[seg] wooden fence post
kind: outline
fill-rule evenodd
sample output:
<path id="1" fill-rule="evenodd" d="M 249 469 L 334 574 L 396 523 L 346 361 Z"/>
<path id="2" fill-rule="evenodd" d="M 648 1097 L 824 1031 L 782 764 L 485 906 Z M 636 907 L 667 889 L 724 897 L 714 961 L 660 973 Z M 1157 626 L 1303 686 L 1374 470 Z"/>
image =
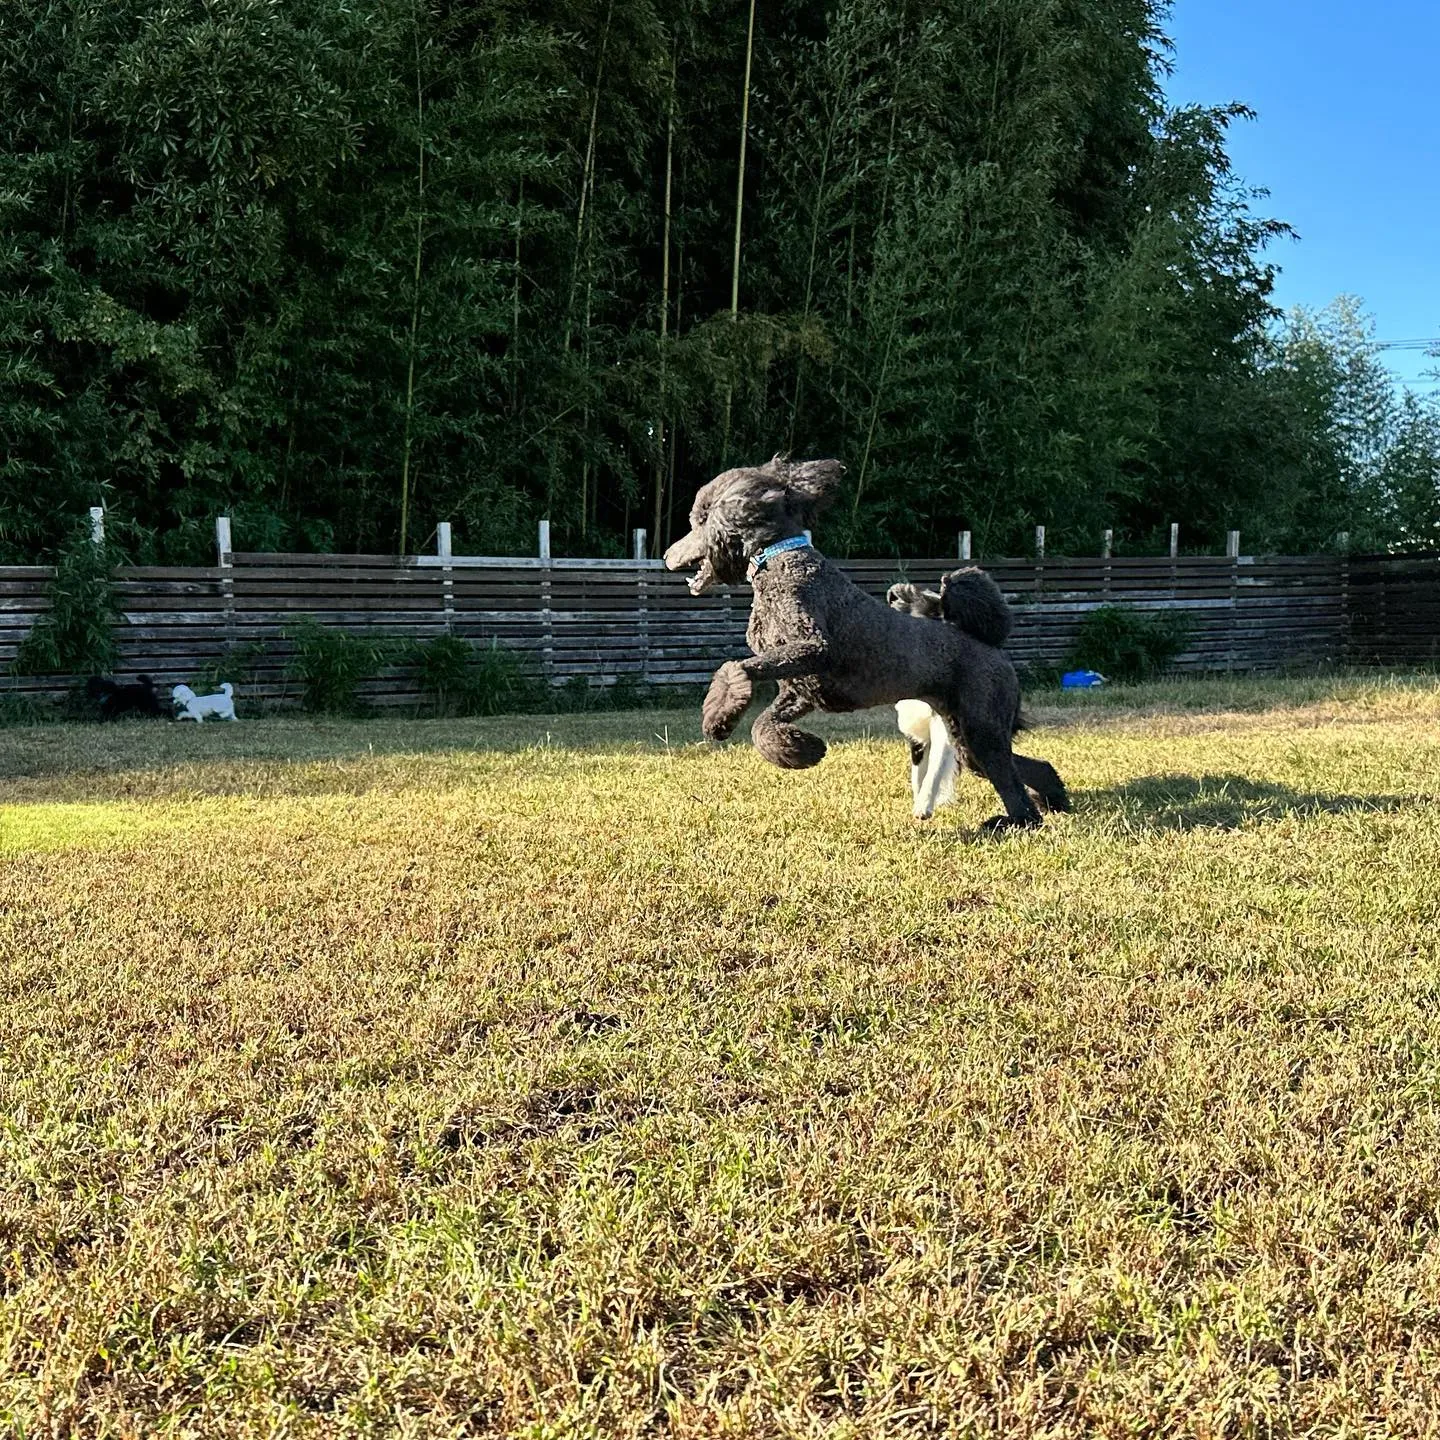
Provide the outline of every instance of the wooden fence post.
<path id="1" fill-rule="evenodd" d="M 1104 561 L 1102 583 L 1102 592 L 1108 604 L 1112 586 L 1113 529 L 1105 529 L 1102 533 L 1102 557 Z"/>
<path id="2" fill-rule="evenodd" d="M 641 657 L 640 673 L 644 683 L 649 683 L 650 665 L 650 654 L 648 624 L 648 572 L 645 565 L 647 546 L 647 531 L 643 528 L 636 528 L 632 537 L 632 553 L 636 566 L 637 606 L 637 628 Z"/>
<path id="3" fill-rule="evenodd" d="M 454 602 L 453 567 L 451 563 L 453 553 L 452 526 L 451 522 L 440 521 L 436 527 L 437 554 L 441 561 L 442 601 L 443 622 L 447 633 L 453 633 L 455 611 Z"/>
<path id="4" fill-rule="evenodd" d="M 1178 523 L 1171 523 L 1170 528 L 1169 554 L 1171 559 L 1174 560 L 1178 558 L 1178 547 L 1179 527 Z"/>
<path id="5" fill-rule="evenodd" d="M 960 532 L 959 543 L 959 560 L 968 562 L 971 558 L 972 546 L 972 533 L 968 530 Z"/>
<path id="6" fill-rule="evenodd" d="M 1043 604 L 1044 578 L 1045 541 L 1045 525 L 1036 525 L 1035 530 L 1035 548 L 1036 556 L 1034 597 L 1036 605 Z"/>
<path id="7" fill-rule="evenodd" d="M 104 543 L 104 509 L 100 506 L 91 506 L 89 510 L 91 525 L 91 542 L 98 546 Z"/>
<path id="8" fill-rule="evenodd" d="M 1338 532 L 1337 543 L 1340 554 L 1340 629 L 1341 663 L 1349 663 L 1352 650 L 1350 599 L 1350 532 Z"/>
<path id="9" fill-rule="evenodd" d="M 230 520 L 228 516 L 217 516 L 215 522 L 217 565 L 220 571 L 220 588 L 223 607 L 224 642 L 227 649 L 234 645 L 234 601 L 233 556 Z"/>
<path id="10" fill-rule="evenodd" d="M 552 682 L 554 669 L 554 642 L 551 579 L 551 546 L 550 523 L 549 519 L 541 519 L 538 526 L 538 547 L 539 557 L 542 562 L 540 589 L 541 593 L 541 611 L 543 631 L 542 652 L 542 668 L 547 687 Z"/>
<path id="11" fill-rule="evenodd" d="M 1227 531 L 1227 542 L 1226 553 L 1231 562 L 1230 591 L 1230 610 L 1231 614 L 1229 650 L 1227 656 L 1227 671 L 1233 671 L 1236 661 L 1238 638 L 1238 585 L 1240 542 L 1240 532 L 1236 530 Z"/>

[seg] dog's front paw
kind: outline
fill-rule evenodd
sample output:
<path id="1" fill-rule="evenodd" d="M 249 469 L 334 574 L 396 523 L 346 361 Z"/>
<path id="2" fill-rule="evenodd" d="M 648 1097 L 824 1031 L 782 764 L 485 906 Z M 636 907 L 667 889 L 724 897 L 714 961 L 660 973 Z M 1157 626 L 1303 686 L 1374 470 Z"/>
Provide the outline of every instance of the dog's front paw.
<path id="1" fill-rule="evenodd" d="M 730 661 L 721 666 L 712 679 L 702 706 L 702 734 L 710 741 L 722 741 L 728 738 L 752 698 L 753 686 L 741 663 L 737 661 Z"/>

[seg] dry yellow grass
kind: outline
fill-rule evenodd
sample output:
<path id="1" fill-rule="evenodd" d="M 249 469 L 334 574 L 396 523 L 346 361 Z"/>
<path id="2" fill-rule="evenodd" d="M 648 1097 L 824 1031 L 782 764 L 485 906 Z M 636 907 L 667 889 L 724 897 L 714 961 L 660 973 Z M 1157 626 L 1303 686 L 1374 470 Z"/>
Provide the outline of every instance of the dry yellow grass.
<path id="1" fill-rule="evenodd" d="M 883 715 L 830 730 L 850 737 L 813 773 L 779 774 L 745 748 L 701 749 L 691 713 L 480 722 L 63 728 L 0 733 L 0 1423 L 22 1435 L 1009 1436 L 1419 1435 L 1440 1413 L 1440 687 L 1421 681 L 1185 686 L 1053 706 L 1025 748 L 1054 760 L 1076 791 L 1078 813 L 999 844 L 969 838 L 995 801 L 974 779 L 929 829 L 909 820 L 902 744 Z"/>

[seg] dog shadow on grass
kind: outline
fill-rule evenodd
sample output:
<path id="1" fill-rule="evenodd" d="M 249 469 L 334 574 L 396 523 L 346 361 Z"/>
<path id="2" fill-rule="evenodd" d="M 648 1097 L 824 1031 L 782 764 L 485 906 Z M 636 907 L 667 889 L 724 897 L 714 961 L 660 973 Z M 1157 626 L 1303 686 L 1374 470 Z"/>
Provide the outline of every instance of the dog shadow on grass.
<path id="1" fill-rule="evenodd" d="M 1302 791 L 1282 784 L 1231 774 L 1205 774 L 1197 776 L 1172 774 L 1141 776 L 1107 789 L 1087 790 L 1079 798 L 1079 810 L 1093 815 L 1110 814 L 1131 828 L 1148 831 L 1183 830 L 1195 828 L 1234 829 L 1248 822 L 1355 812 L 1387 813 L 1434 803 L 1424 797 L 1387 794 L 1364 795 Z"/>

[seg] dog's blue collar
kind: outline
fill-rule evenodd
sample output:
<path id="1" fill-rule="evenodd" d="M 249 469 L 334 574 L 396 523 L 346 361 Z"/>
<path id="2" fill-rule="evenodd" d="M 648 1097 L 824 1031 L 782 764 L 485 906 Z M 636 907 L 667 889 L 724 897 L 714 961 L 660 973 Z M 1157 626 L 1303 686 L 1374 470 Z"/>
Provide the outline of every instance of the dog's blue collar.
<path id="1" fill-rule="evenodd" d="M 797 535 L 782 540 L 766 547 L 750 559 L 749 565 L 751 577 L 767 568 L 769 561 L 781 553 L 809 547 L 811 542 L 803 535 Z"/>

